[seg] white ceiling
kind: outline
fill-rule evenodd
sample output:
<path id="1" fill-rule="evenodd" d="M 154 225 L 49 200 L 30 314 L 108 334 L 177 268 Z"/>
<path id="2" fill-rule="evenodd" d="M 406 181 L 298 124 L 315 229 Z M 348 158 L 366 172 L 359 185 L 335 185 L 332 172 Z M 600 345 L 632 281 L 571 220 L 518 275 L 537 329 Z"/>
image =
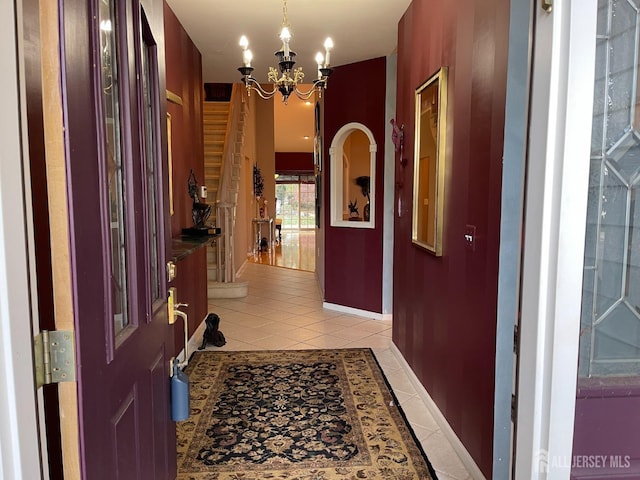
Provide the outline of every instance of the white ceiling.
<path id="1" fill-rule="evenodd" d="M 281 0 L 166 0 L 202 55 L 203 81 L 207 83 L 235 83 L 240 81 L 240 73 L 236 70 L 242 63 L 242 51 L 238 44 L 240 38 L 243 34 L 248 37 L 253 55 L 254 76 L 258 81 L 266 83 L 268 66 L 277 67 L 274 54 L 282 46 L 279 37 L 283 15 Z M 315 77 L 317 70 L 315 56 L 318 51 L 325 52 L 322 46 L 327 35 L 333 38 L 334 48 L 331 52 L 331 67 L 389 55 L 395 51 L 397 42 L 397 24 L 412 0 L 287 0 L 287 14 L 293 36 L 290 43 L 292 49 L 297 55 L 296 67 L 302 66 L 306 75 L 306 82 L 311 82 Z M 294 127 L 309 124 L 310 135 L 313 139 L 313 108 L 285 109 L 285 116 L 291 116 L 288 134 L 281 136 L 293 144 L 284 146 L 276 133 L 276 151 L 312 151 L 313 140 L 302 150 L 306 141 L 301 138 L 305 133 L 294 131 Z M 310 112 L 311 121 L 295 119 L 295 110 Z M 276 117 L 277 130 L 285 120 Z M 331 81 L 325 95 L 331 95 Z M 294 106 L 291 98 L 287 107 Z"/>

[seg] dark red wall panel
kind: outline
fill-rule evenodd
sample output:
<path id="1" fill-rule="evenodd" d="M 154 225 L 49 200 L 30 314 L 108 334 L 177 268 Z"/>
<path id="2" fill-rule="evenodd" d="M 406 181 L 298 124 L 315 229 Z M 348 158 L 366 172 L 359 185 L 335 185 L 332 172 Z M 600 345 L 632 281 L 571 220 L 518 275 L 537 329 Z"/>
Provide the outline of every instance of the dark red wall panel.
<path id="1" fill-rule="evenodd" d="M 495 350 L 503 134 L 507 62 L 509 1 L 503 0 L 473 0 L 469 2 L 413 1 L 398 25 L 398 83 L 396 120 L 405 126 L 405 156 L 408 161 L 405 168 L 396 163 L 396 178 L 403 207 L 402 216 L 395 215 L 393 340 L 486 476 L 491 477 L 492 459 Z M 444 215 L 443 257 L 436 257 L 411 243 L 415 89 L 442 66 L 449 67 L 449 98 Z M 464 234 L 466 224 L 475 225 L 477 232 L 475 252 L 465 248 Z"/>
<path id="2" fill-rule="evenodd" d="M 171 115 L 172 129 L 173 198 L 174 214 L 171 218 L 171 236 L 175 237 L 181 234 L 182 228 L 193 227 L 192 214 L 192 200 L 188 194 L 187 182 L 192 168 L 200 185 L 204 185 L 204 160 L 202 118 L 202 98 L 203 93 L 201 55 L 166 2 L 164 4 L 167 90 L 181 97 L 183 105 L 167 102 L 167 112 Z M 178 302 L 190 304 L 184 310 L 189 316 L 190 336 L 207 314 L 207 293 L 206 248 L 201 248 L 177 263 L 177 277 L 171 285 L 177 287 Z M 181 317 L 175 330 L 175 356 L 183 347 L 183 327 Z"/>
<path id="3" fill-rule="evenodd" d="M 165 21 L 166 71 L 167 89 L 182 99 L 182 105 L 167 102 L 167 111 L 171 115 L 172 127 L 173 193 L 174 214 L 171 219 L 172 236 L 180 235 L 181 229 L 193 226 L 191 215 L 192 209 L 192 199 L 188 196 L 187 183 L 192 168 L 200 185 L 204 185 L 204 161 L 202 111 L 203 88 L 202 79 L 201 55 L 173 12 L 165 2 L 164 7 Z"/>
<path id="4" fill-rule="evenodd" d="M 314 171 L 314 166 L 313 153 L 307 152 L 275 152 L 275 172 L 281 174 L 286 174 L 313 175 Z"/>
<path id="5" fill-rule="evenodd" d="M 191 337 L 197 328 L 207 315 L 208 311 L 206 259 L 206 248 L 202 247 L 176 263 L 177 273 L 175 280 L 170 284 L 177 288 L 177 301 L 180 303 L 187 303 L 188 307 L 182 307 L 181 310 L 188 314 L 189 336 Z M 174 356 L 184 348 L 184 325 L 182 317 L 177 317 L 175 332 L 175 344 Z"/>
<path id="6" fill-rule="evenodd" d="M 335 68 L 324 101 L 323 176 L 325 196 L 324 206 L 325 242 L 325 299 L 328 302 L 382 314 L 382 242 L 384 151 L 386 76 L 386 59 L 382 57 Z M 330 158 L 328 153 L 334 136 L 341 127 L 350 122 L 359 122 L 370 129 L 377 143 L 375 199 L 375 229 L 359 229 L 330 226 Z"/>

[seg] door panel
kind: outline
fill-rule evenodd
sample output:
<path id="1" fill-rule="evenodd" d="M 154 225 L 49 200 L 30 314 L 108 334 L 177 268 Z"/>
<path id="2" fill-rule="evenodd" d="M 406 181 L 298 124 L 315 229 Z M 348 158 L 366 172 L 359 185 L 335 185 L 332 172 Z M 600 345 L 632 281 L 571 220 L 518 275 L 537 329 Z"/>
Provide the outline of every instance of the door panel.
<path id="1" fill-rule="evenodd" d="M 116 453 L 115 462 L 118 479 L 133 478 L 140 478 L 139 460 L 141 459 L 141 453 L 139 449 L 139 441 L 130 441 L 136 439 L 137 433 L 140 429 L 138 422 L 138 416 L 136 410 L 138 406 L 136 391 L 134 388 L 127 396 L 112 420 L 112 438 L 113 448 Z"/>
<path id="2" fill-rule="evenodd" d="M 161 479 L 166 477 L 169 470 L 168 456 L 161 453 L 167 452 L 170 447 L 175 450 L 173 439 L 168 437 L 170 420 L 167 415 L 167 403 L 165 399 L 169 398 L 170 394 L 166 377 L 165 361 L 166 355 L 163 348 L 158 354 L 148 373 L 148 379 L 152 393 L 151 405 L 153 436 L 152 434 L 153 448 L 153 478 Z"/>
<path id="3" fill-rule="evenodd" d="M 168 323 L 166 308 L 167 281 L 163 274 L 170 244 L 167 225 L 166 134 L 160 119 L 165 119 L 163 56 L 162 0 L 144 1 L 144 10 L 138 1 L 112 0 L 65 0 L 61 5 L 63 32 L 63 71 L 62 86 L 65 106 L 67 167 L 69 191 L 72 276 L 77 353 L 82 476 L 88 479 L 158 479 L 175 477 L 175 426 L 170 419 L 169 392 L 169 365 L 173 332 Z"/>
<path id="4" fill-rule="evenodd" d="M 640 119 L 636 111 L 640 100 L 637 83 L 640 43 L 640 3 L 624 0 L 598 0 L 598 15 L 594 102 L 584 264 L 579 363 L 573 459 L 593 459 L 600 457 L 604 460 L 576 463 L 572 469 L 572 478 L 636 478 L 640 473 L 640 363 L 640 210 L 636 205 L 638 188 L 640 184 Z"/>

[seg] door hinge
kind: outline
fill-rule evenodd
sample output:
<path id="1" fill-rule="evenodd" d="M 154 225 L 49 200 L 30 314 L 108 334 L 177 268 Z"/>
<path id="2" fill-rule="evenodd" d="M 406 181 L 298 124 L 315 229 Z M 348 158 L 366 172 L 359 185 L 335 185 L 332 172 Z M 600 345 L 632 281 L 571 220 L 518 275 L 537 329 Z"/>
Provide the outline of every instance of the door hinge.
<path id="1" fill-rule="evenodd" d="M 517 354 L 519 351 L 519 329 L 518 324 L 514 324 L 513 341 L 513 352 Z"/>
<path id="2" fill-rule="evenodd" d="M 511 403 L 511 419 L 513 423 L 516 423 L 517 417 L 517 400 L 516 395 L 512 394 Z"/>
<path id="3" fill-rule="evenodd" d="M 544 11 L 550 14 L 553 8 L 553 0 L 542 0 L 541 6 Z"/>
<path id="4" fill-rule="evenodd" d="M 34 350 L 37 388 L 47 384 L 58 383 L 66 381 L 75 381 L 76 377 L 75 370 L 75 357 L 74 336 L 72 331 L 50 331 L 44 330 L 34 338 Z"/>

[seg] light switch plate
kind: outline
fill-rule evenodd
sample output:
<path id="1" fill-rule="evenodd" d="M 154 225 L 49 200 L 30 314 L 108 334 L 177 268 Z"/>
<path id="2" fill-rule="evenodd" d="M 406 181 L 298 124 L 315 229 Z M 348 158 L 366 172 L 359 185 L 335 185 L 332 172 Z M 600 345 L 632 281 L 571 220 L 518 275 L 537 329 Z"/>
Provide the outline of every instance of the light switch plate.
<path id="1" fill-rule="evenodd" d="M 473 252 L 475 251 L 476 243 L 476 225 L 466 225 L 465 230 L 464 238 L 465 242 L 465 245 L 467 249 Z"/>

